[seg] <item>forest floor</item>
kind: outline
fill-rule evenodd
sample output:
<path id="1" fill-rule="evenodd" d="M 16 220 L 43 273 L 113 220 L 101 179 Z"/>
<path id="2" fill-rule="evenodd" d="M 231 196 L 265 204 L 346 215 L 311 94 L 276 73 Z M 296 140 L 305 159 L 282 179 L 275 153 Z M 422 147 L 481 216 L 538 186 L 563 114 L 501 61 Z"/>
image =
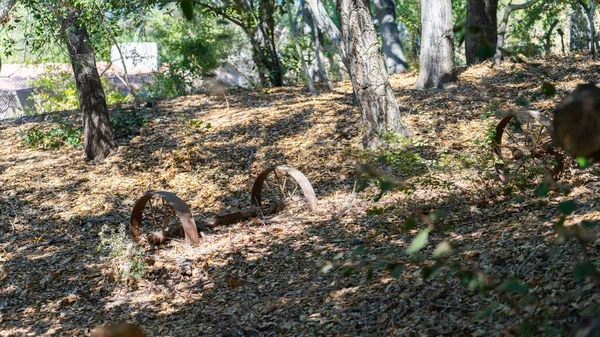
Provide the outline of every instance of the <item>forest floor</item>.
<path id="1" fill-rule="evenodd" d="M 124 320 L 140 324 L 148 336 L 471 336 L 509 336 L 521 333 L 564 335 L 583 315 L 593 313 L 600 302 L 599 284 L 588 278 L 576 281 L 573 270 L 585 253 L 575 239 L 559 246 L 553 225 L 560 219 L 559 203 L 574 198 L 575 206 L 565 225 L 600 219 L 600 170 L 597 164 L 583 170 L 570 162 L 559 183 L 571 191 L 568 196 L 552 188 L 546 196 L 535 195 L 536 176 L 509 191 L 495 177 L 488 130 L 521 98 L 529 98 L 533 108 L 548 112 L 579 83 L 598 79 L 600 65 L 580 56 L 541 60 L 539 64 L 506 64 L 493 70 L 488 63 L 465 69 L 455 87 L 440 91 L 412 91 L 416 73 L 392 76 L 391 84 L 414 138 L 387 145 L 377 152 L 362 150 L 360 113 L 353 103 L 350 83 L 338 83 L 333 93 L 320 88 L 321 95 L 313 98 L 300 86 L 256 91 L 230 91 L 225 95 L 195 95 L 159 102 L 158 106 L 121 122 L 117 151 L 102 164 L 85 164 L 81 147 L 42 151 L 23 145 L 19 131 L 56 126 L 51 116 L 0 122 L 0 336 L 86 336 L 94 326 Z M 227 207 L 247 207 L 253 180 L 267 166 L 283 163 L 297 168 L 309 178 L 317 194 L 319 209 L 315 212 L 284 213 L 211 229 L 197 248 L 176 240 L 155 249 L 139 249 L 129 255 L 138 278 L 120 269 L 128 260 L 111 258 L 100 243 L 108 228 L 125 230 L 134 202 L 148 190 L 171 190 L 189 205 L 197 221 Z M 368 163 L 405 184 L 403 189 L 391 191 L 375 202 L 379 187 L 373 184 L 358 193 L 356 167 Z M 455 252 L 445 260 L 455 268 L 445 267 L 424 280 L 433 263 L 432 251 L 444 240 L 451 244 Z M 432 229 L 426 246 L 417 256 L 404 254 L 413 239 L 430 225 Z M 552 98 L 540 97 L 540 88 L 545 81 L 555 84 L 558 94 Z M 594 239 L 585 252 L 592 262 L 599 262 L 598 239 Z M 192 275 L 181 274 L 181 262 L 191 261 Z M 497 285 L 518 274 L 523 284 L 515 282 Z M 78 124 L 77 114 L 61 115 Z M 389 159 L 383 162 L 376 160 L 383 154 Z M 110 238 L 117 243 L 119 231 Z"/>

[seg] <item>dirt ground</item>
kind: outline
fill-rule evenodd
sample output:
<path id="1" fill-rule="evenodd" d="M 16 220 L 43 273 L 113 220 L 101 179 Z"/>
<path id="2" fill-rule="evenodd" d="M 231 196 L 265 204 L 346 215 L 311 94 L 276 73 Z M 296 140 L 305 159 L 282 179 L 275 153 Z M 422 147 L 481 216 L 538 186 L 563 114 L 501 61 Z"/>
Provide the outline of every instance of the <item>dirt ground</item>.
<path id="1" fill-rule="evenodd" d="M 559 245 L 553 227 L 560 215 L 557 204 L 574 198 L 575 209 L 565 224 L 600 220 L 600 175 L 598 164 L 583 169 L 570 162 L 559 183 L 571 190 L 569 196 L 552 189 L 546 197 L 537 197 L 530 187 L 507 192 L 495 176 L 489 150 L 481 141 L 502 112 L 515 108 L 518 97 L 529 97 L 533 108 L 548 112 L 579 83 L 599 79 L 600 66 L 582 57 L 541 59 L 540 63 L 506 64 L 493 70 L 488 63 L 464 70 L 456 86 L 442 91 L 412 91 L 416 73 L 394 76 L 391 81 L 406 122 L 415 135 L 412 139 L 380 150 L 395 158 L 395 163 L 377 164 L 378 152 L 362 150 L 360 113 L 353 103 L 350 83 L 338 83 L 333 93 L 321 87 L 319 96 L 313 98 L 303 88 L 293 87 L 189 96 L 159 102 L 158 107 L 144 112 L 144 126 L 123 132 L 118 139 L 119 149 L 102 164 L 86 165 L 81 148 L 66 147 L 49 152 L 23 146 L 18 131 L 35 127 L 46 128 L 54 124 L 50 116 L 0 122 L 0 336 L 86 336 L 97 325 L 118 321 L 138 322 L 149 336 L 510 336 L 529 331 L 563 334 L 586 314 L 593 313 L 600 298 L 596 280 L 575 280 L 573 266 L 586 256 L 575 240 Z M 197 220 L 206 218 L 225 207 L 248 207 L 253 179 L 265 168 L 278 163 L 296 167 L 310 179 L 318 196 L 317 212 L 284 213 L 211 229 L 197 248 L 178 240 L 142 252 L 144 276 L 123 280 L 115 260 L 99 249 L 101 228 L 126 228 L 134 201 L 150 189 L 172 191 L 188 204 Z M 493 284 L 518 274 L 527 286 L 526 295 L 505 293 L 497 287 L 483 292 L 442 271 L 423 281 L 423 267 L 432 267 L 432 251 L 445 240 L 455 248 L 449 261 Z M 375 202 L 379 187 L 373 184 L 358 193 L 356 167 L 369 162 L 407 186 L 391 192 Z M 403 253 L 415 236 L 430 225 L 427 214 L 446 214 L 433 222 L 428 244 L 416 259 Z M 543 82 L 552 82 L 558 91 L 553 99 L 536 96 Z M 591 262 L 598 263 L 598 239 L 594 239 L 585 252 Z M 191 261 L 192 275 L 181 273 L 182 261 Z M 405 228 L 409 219 L 417 219 L 414 228 Z M 78 124 L 76 113 L 63 115 Z M 382 262 L 391 272 L 374 268 Z M 403 272 L 391 267 L 404 264 Z"/>

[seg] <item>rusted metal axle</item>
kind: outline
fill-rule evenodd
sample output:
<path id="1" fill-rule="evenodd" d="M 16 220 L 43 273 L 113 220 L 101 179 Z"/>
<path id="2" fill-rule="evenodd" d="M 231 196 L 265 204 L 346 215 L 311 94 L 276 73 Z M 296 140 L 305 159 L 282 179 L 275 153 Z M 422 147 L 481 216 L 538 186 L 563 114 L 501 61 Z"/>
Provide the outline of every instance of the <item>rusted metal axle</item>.
<path id="1" fill-rule="evenodd" d="M 259 174 L 252 187 L 251 200 L 252 206 L 246 209 L 230 208 L 219 211 L 215 216 L 199 221 L 197 225 L 189 208 L 182 200 L 173 193 L 164 191 L 152 192 L 146 192 L 136 203 L 131 213 L 129 229 L 132 240 L 137 243 L 144 237 L 150 244 L 160 244 L 170 239 L 185 236 L 187 242 L 196 246 L 199 242 L 198 233 L 212 227 L 231 224 L 247 220 L 254 217 L 272 215 L 282 211 L 286 206 L 283 200 L 273 200 L 263 205 L 261 194 L 263 185 L 268 175 L 275 170 L 282 171 L 291 175 L 300 187 L 306 200 L 308 209 L 314 212 L 317 208 L 317 200 L 312 186 L 306 176 L 293 167 L 283 165 L 269 167 Z M 180 225 L 149 233 L 144 235 L 142 227 L 143 210 L 147 202 L 154 196 L 162 198 L 176 213 L 180 221 Z"/>

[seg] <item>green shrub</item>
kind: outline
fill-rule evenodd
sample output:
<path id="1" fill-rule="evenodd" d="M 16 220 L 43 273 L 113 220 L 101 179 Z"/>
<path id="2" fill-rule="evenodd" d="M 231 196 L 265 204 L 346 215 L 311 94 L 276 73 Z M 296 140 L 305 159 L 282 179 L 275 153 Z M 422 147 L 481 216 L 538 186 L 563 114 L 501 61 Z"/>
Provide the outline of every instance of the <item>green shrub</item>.
<path id="1" fill-rule="evenodd" d="M 34 88 L 29 98 L 33 101 L 35 110 L 31 111 L 25 111 L 29 114 L 35 114 L 48 113 L 58 111 L 73 110 L 78 109 L 78 93 L 72 72 L 68 71 L 63 71 L 49 65 L 43 74 L 28 83 Z M 111 86 L 110 80 L 106 77 L 102 77 L 101 80 L 105 95 L 107 104 L 111 105 L 124 103 L 130 99 L 129 95 L 121 93 L 118 88 Z"/>
<path id="2" fill-rule="evenodd" d="M 80 128 L 76 127 L 69 123 L 62 121 L 56 126 L 48 130 L 44 130 L 37 126 L 25 131 L 26 130 L 20 130 L 18 134 L 24 144 L 37 149 L 46 150 L 57 149 L 67 145 L 74 147 L 81 144 L 82 132 Z"/>
<path id="3" fill-rule="evenodd" d="M 107 254 L 111 261 L 113 269 L 116 274 L 114 279 L 125 281 L 132 279 L 140 279 L 144 277 L 146 270 L 144 259 L 145 255 L 144 250 L 140 247 L 133 244 L 130 240 L 125 226 L 120 226 L 116 229 L 105 224 L 99 233 L 100 242 L 97 248 L 97 252 Z"/>

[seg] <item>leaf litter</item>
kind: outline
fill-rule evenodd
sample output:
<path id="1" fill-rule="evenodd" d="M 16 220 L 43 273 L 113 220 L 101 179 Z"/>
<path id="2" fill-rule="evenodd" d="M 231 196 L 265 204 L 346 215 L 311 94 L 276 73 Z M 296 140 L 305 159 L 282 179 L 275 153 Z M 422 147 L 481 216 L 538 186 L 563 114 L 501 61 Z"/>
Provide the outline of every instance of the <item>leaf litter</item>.
<path id="1" fill-rule="evenodd" d="M 600 300 L 596 283 L 575 283 L 573 268 L 584 256 L 576 244 L 555 245 L 554 223 L 560 215 L 556 207 L 569 199 L 551 190 L 541 203 L 531 191 L 514 191 L 518 197 L 503 194 L 501 185 L 493 179 L 493 165 L 485 161 L 487 150 L 473 139 L 484 137 L 494 113 L 517 107 L 516 100 L 539 92 L 543 82 L 550 82 L 558 89 L 555 97 L 532 100 L 533 108 L 548 111 L 573 88 L 598 74 L 598 66 L 582 57 L 545 59 L 540 67 L 508 63 L 493 69 L 487 64 L 467 68 L 459 77 L 459 85 L 444 91 L 413 91 L 415 74 L 395 75 L 390 79 L 406 121 L 415 134 L 412 139 L 388 146 L 388 156 L 396 162 L 377 162 L 379 154 L 360 149 L 360 110 L 353 106 L 350 83 L 339 83 L 334 91 L 312 97 L 299 86 L 251 91 L 232 90 L 223 96 L 195 95 L 160 102 L 158 107 L 145 112 L 142 128 L 119 137 L 119 149 L 101 165 L 85 165 L 80 147 L 41 152 L 24 146 L 16 133 L 47 122 L 40 116 L 0 122 L 0 336 L 84 336 L 100 324 L 118 321 L 138 322 L 149 336 L 219 335 L 224 336 L 377 335 L 514 335 L 520 319 L 541 316 L 552 326 L 567 329 Z M 154 250 L 145 250 L 144 277 L 117 281 L 110 258 L 98 249 L 102 226 L 125 227 L 135 200 L 148 190 L 167 190 L 175 193 L 189 205 L 195 217 L 202 218 L 228 207 L 247 207 L 253 180 L 264 168 L 281 163 L 298 168 L 310 179 L 319 199 L 319 210 L 313 214 L 285 214 L 212 229 L 197 248 L 176 240 Z M 454 280 L 436 276 L 424 281 L 419 267 L 402 254 L 413 243 L 416 254 L 432 255 L 436 246 L 457 253 L 450 258 L 471 270 L 481 270 L 503 281 L 519 274 L 530 295 L 545 299 L 518 312 L 506 304 L 499 290 L 483 296 Z M 584 169 L 570 168 L 561 183 L 568 185 L 577 201 L 567 223 L 598 220 L 598 165 Z M 406 184 L 401 190 L 387 193 L 376 203 L 377 185 L 357 193 L 355 167 L 369 162 Z M 388 273 L 367 268 L 387 259 L 397 260 Z M 598 262 L 597 240 L 588 249 L 593 262 Z M 504 288 L 526 291 L 521 284 L 511 280 Z M 421 243 L 412 240 L 429 227 Z M 76 113 L 65 113 L 76 124 Z"/>

